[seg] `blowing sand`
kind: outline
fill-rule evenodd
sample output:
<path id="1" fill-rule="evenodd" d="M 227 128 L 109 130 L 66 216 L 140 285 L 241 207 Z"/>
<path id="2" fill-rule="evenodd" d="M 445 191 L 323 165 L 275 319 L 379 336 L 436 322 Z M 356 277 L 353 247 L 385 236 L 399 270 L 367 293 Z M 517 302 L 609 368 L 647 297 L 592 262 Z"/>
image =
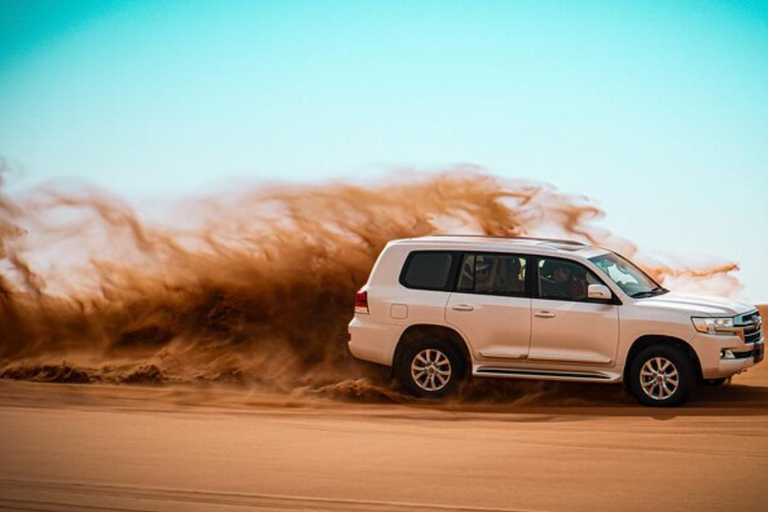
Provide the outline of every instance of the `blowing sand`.
<path id="1" fill-rule="evenodd" d="M 646 509 L 761 510 L 768 495 L 768 365 L 761 366 L 722 388 L 703 389 L 689 408 L 667 411 L 640 408 L 617 387 L 506 381 L 468 385 L 456 401 L 439 406 L 419 403 L 398 393 L 384 375 L 349 359 L 345 338 L 356 291 L 362 286 L 380 249 L 391 239 L 455 230 L 509 236 L 543 230 L 613 248 L 631 257 L 642 255 L 637 247 L 593 224 L 603 213 L 583 198 L 565 195 L 548 186 L 499 179 L 473 168 L 373 187 L 334 184 L 300 187 L 248 188 L 218 197 L 191 198 L 173 206 L 171 217 L 186 221 L 179 226 L 148 220 L 119 197 L 86 187 L 71 191 L 43 187 L 14 198 L 3 193 L 0 167 L 0 454 L 0 509 L 45 511 L 96 510 L 148 511 L 323 510 L 642 510 Z M 641 260 L 646 270 L 665 283 L 728 296 L 740 288 L 733 261 L 696 269 Z"/>
<path id="2" fill-rule="evenodd" d="M 81 510 L 195 511 L 278 510 L 586 510 L 764 510 L 768 494 L 768 367 L 763 363 L 722 388 L 700 388 L 696 399 L 683 409 L 661 410 L 637 407 L 616 388 L 568 384 L 567 398 L 547 397 L 524 404 L 472 403 L 446 405 L 345 403 L 324 398 L 249 392 L 239 388 L 209 387 L 78 385 L 0 381 L 0 509 L 60 511 Z"/>

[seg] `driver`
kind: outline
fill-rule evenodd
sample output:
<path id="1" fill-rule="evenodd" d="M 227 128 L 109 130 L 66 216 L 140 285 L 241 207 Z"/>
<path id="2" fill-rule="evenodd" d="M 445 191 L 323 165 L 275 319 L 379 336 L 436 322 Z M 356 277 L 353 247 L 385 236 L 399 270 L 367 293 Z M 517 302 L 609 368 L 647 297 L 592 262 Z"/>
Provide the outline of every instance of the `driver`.
<path id="1" fill-rule="evenodd" d="M 588 298 L 588 288 L 587 271 L 582 267 L 575 267 L 572 274 L 571 293 L 570 298 L 574 300 L 583 300 Z"/>
<path id="2" fill-rule="evenodd" d="M 560 263 L 556 263 L 551 275 L 551 280 L 546 280 L 542 281 L 542 291 L 546 297 L 561 298 L 567 299 L 572 297 L 572 270 L 570 266 Z"/>

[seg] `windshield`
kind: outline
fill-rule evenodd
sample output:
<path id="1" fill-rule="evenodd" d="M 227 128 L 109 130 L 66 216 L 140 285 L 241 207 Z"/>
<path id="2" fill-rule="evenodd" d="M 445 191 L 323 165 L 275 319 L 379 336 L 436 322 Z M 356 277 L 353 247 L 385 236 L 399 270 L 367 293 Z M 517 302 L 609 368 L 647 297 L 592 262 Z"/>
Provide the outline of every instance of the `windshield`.
<path id="1" fill-rule="evenodd" d="M 636 298 L 647 297 L 657 295 L 669 291 L 662 287 L 646 274 L 629 261 L 614 253 L 610 252 L 606 254 L 590 258 L 590 261 L 600 268 L 604 273 L 626 293 L 631 296 Z"/>

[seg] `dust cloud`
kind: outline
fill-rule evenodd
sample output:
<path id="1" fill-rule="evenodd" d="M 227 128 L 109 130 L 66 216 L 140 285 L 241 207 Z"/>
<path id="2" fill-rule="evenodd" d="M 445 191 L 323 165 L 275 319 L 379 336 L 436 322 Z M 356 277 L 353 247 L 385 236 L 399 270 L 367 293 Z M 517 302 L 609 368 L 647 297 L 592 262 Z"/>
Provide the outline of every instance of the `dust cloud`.
<path id="1" fill-rule="evenodd" d="M 501 179 L 480 168 L 463 166 L 436 173 L 398 172 L 385 182 L 370 184 L 271 185 L 256 184 L 205 197 L 190 197 L 165 205 L 151 217 L 115 194 L 88 186 L 41 186 L 16 195 L 4 193 L 0 183 L 0 375 L 4 378 L 77 383 L 104 382 L 116 383 L 221 382 L 262 387 L 280 393 L 306 392 L 341 398 L 401 400 L 387 374 L 352 360 L 346 350 L 346 326 L 352 315 L 355 291 L 363 285 L 378 254 L 389 240 L 448 232 L 511 236 L 531 234 L 568 237 L 612 248 L 629 257 L 641 257 L 636 246 L 596 225 L 604 213 L 583 197 L 563 194 L 551 186 L 526 181 Z M 673 268 L 640 258 L 647 270 L 663 281 L 681 279 L 700 284 L 715 283 L 718 293 L 739 289 L 732 262 L 707 269 Z M 538 384 L 510 385 L 511 393 L 521 395 L 542 392 Z"/>

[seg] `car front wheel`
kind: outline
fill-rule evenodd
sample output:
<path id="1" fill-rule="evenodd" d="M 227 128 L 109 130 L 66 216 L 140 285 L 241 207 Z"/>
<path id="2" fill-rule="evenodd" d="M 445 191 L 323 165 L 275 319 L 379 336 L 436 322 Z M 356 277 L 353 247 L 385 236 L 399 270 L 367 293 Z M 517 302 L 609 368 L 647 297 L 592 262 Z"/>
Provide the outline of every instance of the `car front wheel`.
<path id="1" fill-rule="evenodd" d="M 696 382 L 696 373 L 692 361 L 682 349 L 672 346 L 655 345 L 644 349 L 633 359 L 630 369 L 630 388 L 633 394 L 640 403 L 647 406 L 666 407 L 680 406 L 689 400 L 695 390 Z"/>

